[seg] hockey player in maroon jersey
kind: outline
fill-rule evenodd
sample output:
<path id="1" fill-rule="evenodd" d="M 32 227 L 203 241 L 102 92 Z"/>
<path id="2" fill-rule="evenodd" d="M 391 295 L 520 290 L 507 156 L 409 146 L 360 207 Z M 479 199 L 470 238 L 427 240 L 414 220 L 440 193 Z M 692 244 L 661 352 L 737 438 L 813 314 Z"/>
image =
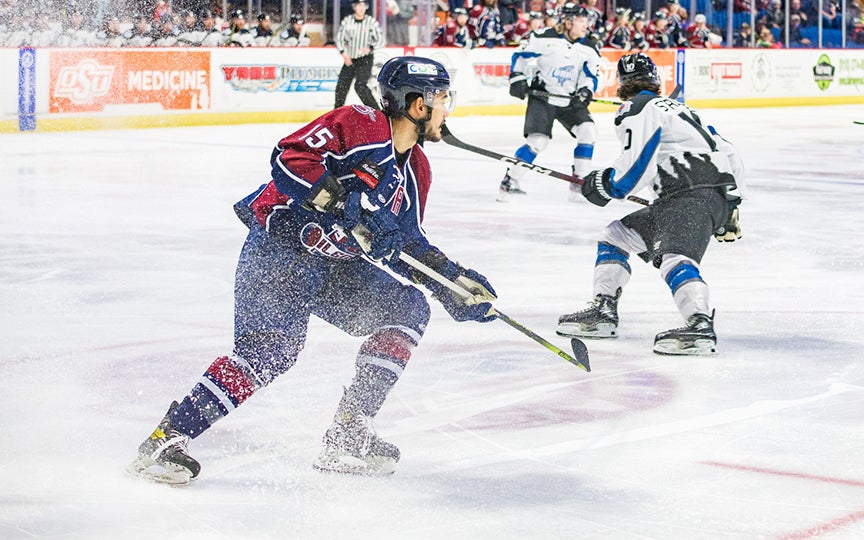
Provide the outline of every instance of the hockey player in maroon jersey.
<path id="1" fill-rule="evenodd" d="M 674 302 L 685 322 L 685 326 L 656 334 L 653 350 L 659 354 L 686 355 L 709 355 L 715 352 L 714 312 L 710 307 L 708 286 L 701 276 L 700 265 L 712 235 L 722 242 L 734 241 L 741 236 L 737 209 L 743 193 L 744 171 L 740 158 L 731 144 L 717 134 L 713 127 L 704 125 L 697 113 L 684 104 L 659 95 L 660 81 L 655 64 L 646 54 L 624 55 L 618 62 L 619 97 L 625 101 L 616 114 L 614 123 L 623 151 L 610 168 L 593 171 L 584 178 L 582 193 L 589 202 L 602 206 L 648 187 L 652 187 L 657 197 L 653 203 L 609 224 L 603 231 L 598 242 L 593 281 L 594 299 L 586 309 L 559 317 L 557 332 L 561 335 L 586 338 L 617 338 L 619 298 L 631 275 L 629 256 L 634 253 L 657 268 L 671 292 Z"/>
<path id="2" fill-rule="evenodd" d="M 494 289 L 481 274 L 458 265 L 429 243 L 421 226 L 431 179 L 429 163 L 421 147 L 424 140 L 437 142 L 453 101 L 449 76 L 442 64 L 422 57 L 396 57 L 385 63 L 377 77 L 381 91 L 381 112 L 368 106 L 347 106 L 335 109 L 279 141 L 271 154 L 272 180 L 235 205 L 238 216 L 250 229 L 239 259 L 235 281 L 235 323 L 233 352 L 214 361 L 182 401 L 173 403 L 155 431 L 140 445 L 137 459 L 128 468 L 128 472 L 159 482 L 183 486 L 199 474 L 200 464 L 188 454 L 187 444 L 294 365 L 305 341 L 309 319 L 313 314 L 351 335 L 365 338 L 356 357 L 356 376 L 344 392 L 314 468 L 326 471 L 372 475 L 391 474 L 400 456 L 398 448 L 377 436 L 371 423 L 406 366 L 413 350 L 423 335 L 431 313 L 425 295 L 414 285 L 405 285 L 365 258 L 382 261 L 397 273 L 427 288 L 455 320 L 489 322 Z M 398 257 L 402 250 L 486 300 L 469 304 L 440 284 L 415 272 Z"/>

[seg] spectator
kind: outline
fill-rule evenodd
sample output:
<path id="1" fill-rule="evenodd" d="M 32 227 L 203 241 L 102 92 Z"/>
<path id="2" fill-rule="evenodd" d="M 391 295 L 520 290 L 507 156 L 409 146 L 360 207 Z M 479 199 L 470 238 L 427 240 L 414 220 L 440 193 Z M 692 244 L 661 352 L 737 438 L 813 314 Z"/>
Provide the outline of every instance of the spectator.
<path id="1" fill-rule="evenodd" d="M 790 47 L 811 47 L 811 41 L 802 35 L 802 20 L 798 14 L 794 14 L 790 16 L 789 35 Z"/>
<path id="2" fill-rule="evenodd" d="M 602 12 L 597 7 L 597 0 L 585 0 L 583 4 L 588 13 L 588 34 L 601 34 L 605 28 L 605 18 Z M 561 7 L 562 3 L 559 3 L 559 7 Z"/>
<path id="3" fill-rule="evenodd" d="M 518 7 L 521 2 L 518 0 L 498 0 L 498 5 L 501 25 L 504 27 L 516 24 L 519 19 L 519 14 Z"/>
<path id="4" fill-rule="evenodd" d="M 766 23 L 773 28 L 782 28 L 785 24 L 785 10 L 783 9 L 781 0 L 772 0 L 770 9 L 764 13 L 767 17 Z"/>
<path id="5" fill-rule="evenodd" d="M 683 21 L 679 13 L 680 4 L 678 0 L 668 0 L 665 8 L 667 15 L 666 32 L 669 38 L 669 46 L 674 47 L 687 47 L 687 41 L 683 25 Z"/>
<path id="6" fill-rule="evenodd" d="M 169 13 L 164 13 L 160 18 L 153 33 L 153 45 L 160 47 L 168 47 L 175 46 L 178 40 L 175 32 L 173 16 Z"/>
<path id="7" fill-rule="evenodd" d="M 473 7 L 469 13 L 468 27 L 475 42 L 478 47 L 484 46 L 488 48 L 492 48 L 497 45 L 504 45 L 503 29 L 499 11 L 496 5 L 496 0 L 480 0 L 480 2 Z"/>
<path id="8" fill-rule="evenodd" d="M 253 36 L 246 27 L 246 20 L 244 12 L 238 8 L 231 13 L 229 27 L 223 33 L 227 46 L 248 47 L 254 45 Z"/>
<path id="9" fill-rule="evenodd" d="M 198 27 L 198 22 L 197 17 L 194 11 L 187 9 L 181 13 L 181 18 L 180 22 L 176 27 L 178 35 L 193 31 Z"/>
<path id="10" fill-rule="evenodd" d="M 309 46 L 311 40 L 306 35 L 305 22 L 301 15 L 292 15 L 290 18 L 288 27 L 280 33 L 279 37 L 283 45 L 291 47 L 300 46 Z"/>
<path id="11" fill-rule="evenodd" d="M 353 0 L 353 14 L 346 17 L 342 20 L 336 37 L 336 46 L 343 59 L 343 66 L 340 71 L 335 92 L 335 109 L 344 105 L 352 82 L 354 80 L 354 88 L 363 103 L 371 108 L 379 108 L 368 84 L 374 60 L 374 51 L 385 46 L 385 38 L 377 21 L 366 13 L 368 8 L 365 0 Z"/>
<path id="12" fill-rule="evenodd" d="M 258 24 L 257 25 L 252 33 L 254 45 L 264 47 L 277 44 L 274 41 L 274 34 L 272 30 L 272 20 L 270 15 L 266 13 L 260 13 L 257 17 Z"/>
<path id="13" fill-rule="evenodd" d="M 171 15 L 170 7 L 165 0 L 158 0 L 158 1 L 154 10 L 153 19 L 153 24 L 160 24 L 164 15 Z"/>
<path id="14" fill-rule="evenodd" d="M 199 16 L 201 23 L 201 38 L 198 44 L 202 46 L 223 46 L 226 41 L 225 35 L 220 31 L 213 13 L 208 9 L 203 9 Z"/>
<path id="15" fill-rule="evenodd" d="M 514 25 L 504 26 L 504 34 L 505 40 L 508 46 L 517 46 L 531 34 L 532 30 L 530 20 L 528 14 L 522 14 Z M 540 23 L 542 26 L 542 18 Z"/>
<path id="16" fill-rule="evenodd" d="M 630 25 L 630 9 L 620 7 L 615 9 L 615 16 L 614 27 L 609 34 L 606 40 L 606 46 L 612 48 L 626 51 L 632 49 L 631 35 L 632 33 Z"/>
<path id="17" fill-rule="evenodd" d="M 707 20 L 705 14 L 697 14 L 694 18 L 694 24 L 689 28 L 688 33 L 689 35 L 688 40 L 692 48 L 712 48 L 711 33 L 707 25 Z"/>
<path id="18" fill-rule="evenodd" d="M 136 16 L 133 28 L 124 34 L 126 45 L 132 47 L 143 47 L 150 46 L 154 40 L 153 33 L 151 32 L 150 19 L 149 15 L 142 13 Z"/>
<path id="19" fill-rule="evenodd" d="M 823 28 L 841 28 L 841 9 L 835 0 L 823 0 L 822 14 Z"/>
<path id="20" fill-rule="evenodd" d="M 756 43 L 756 48 L 771 48 L 775 49 L 782 48 L 782 44 L 775 42 L 773 34 L 769 28 L 763 27 L 760 31 L 759 38 Z"/>
<path id="21" fill-rule="evenodd" d="M 59 38 L 58 46 L 69 47 L 89 47 L 96 45 L 96 32 L 90 28 L 85 20 L 85 14 L 83 8 L 72 7 L 69 14 L 67 22 Z"/>
<path id="22" fill-rule="evenodd" d="M 409 41 L 409 21 L 414 15 L 413 0 L 387 0 L 386 4 L 387 8 L 387 42 L 392 45 L 408 45 Z"/>
<path id="23" fill-rule="evenodd" d="M 744 22 L 738 30 L 733 36 L 733 47 L 739 47 L 737 48 L 747 47 L 751 47 L 751 42 L 752 34 L 751 27 L 749 23 Z"/>
<path id="24" fill-rule="evenodd" d="M 645 36 L 650 48 L 665 49 L 672 46 L 669 34 L 667 32 L 667 28 L 668 20 L 665 11 L 658 10 L 655 14 L 653 20 L 649 26 Z"/>
<path id="25" fill-rule="evenodd" d="M 789 16 L 790 14 L 790 22 L 793 15 L 798 15 L 800 19 L 801 26 L 805 27 L 809 25 L 807 10 L 802 7 L 801 0 L 791 0 L 790 3 Z"/>
<path id="26" fill-rule="evenodd" d="M 642 12 L 636 12 L 633 16 L 633 20 L 631 30 L 631 50 L 646 50 L 649 48 L 649 44 L 646 38 L 646 31 L 645 14 Z"/>
<path id="27" fill-rule="evenodd" d="M 544 26 L 548 28 L 556 28 L 558 25 L 558 17 L 555 9 L 546 9 L 544 12 Z"/>
<path id="28" fill-rule="evenodd" d="M 120 27 L 120 21 L 116 14 L 105 18 L 103 25 L 103 29 L 96 33 L 96 45 L 103 47 L 121 47 L 125 42 Z"/>
<path id="29" fill-rule="evenodd" d="M 449 18 L 446 24 L 440 27 L 435 40 L 435 44 L 439 46 L 449 46 L 469 49 L 474 47 L 474 43 L 467 25 L 468 19 L 468 14 L 465 8 L 459 7 L 454 10 L 454 16 Z"/>

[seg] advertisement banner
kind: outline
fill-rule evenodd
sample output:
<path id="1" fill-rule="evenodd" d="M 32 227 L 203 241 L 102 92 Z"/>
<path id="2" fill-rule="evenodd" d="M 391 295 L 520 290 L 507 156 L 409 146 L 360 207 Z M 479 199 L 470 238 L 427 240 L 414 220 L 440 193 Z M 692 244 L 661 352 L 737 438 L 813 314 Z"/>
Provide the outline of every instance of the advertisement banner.
<path id="1" fill-rule="evenodd" d="M 69 113 L 103 111 L 106 106 L 153 104 L 164 110 L 186 111 L 210 109 L 210 51 L 190 50 L 52 50 L 50 54 L 49 111 L 53 113 Z"/>
<path id="2" fill-rule="evenodd" d="M 795 98 L 849 96 L 864 96 L 864 63 L 860 51 L 850 50 L 810 50 L 806 49 L 780 50 L 713 49 L 709 51 L 688 50 L 685 77 L 688 98 L 702 99 L 779 98 L 791 97 Z"/>

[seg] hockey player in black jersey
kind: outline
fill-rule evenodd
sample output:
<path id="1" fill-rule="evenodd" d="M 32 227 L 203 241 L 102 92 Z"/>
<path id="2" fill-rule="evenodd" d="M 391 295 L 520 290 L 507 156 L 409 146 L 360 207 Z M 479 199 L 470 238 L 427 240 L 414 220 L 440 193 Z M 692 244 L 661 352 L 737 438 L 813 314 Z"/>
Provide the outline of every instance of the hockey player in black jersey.
<path id="1" fill-rule="evenodd" d="M 618 322 L 617 303 L 631 274 L 629 255 L 634 253 L 657 268 L 670 289 L 677 307 L 686 322 L 685 326 L 660 333 L 655 337 L 654 352 L 661 354 L 688 355 L 714 354 L 715 350 L 714 314 L 709 305 L 709 290 L 700 273 L 700 262 L 712 235 L 720 241 L 734 241 L 741 236 L 738 221 L 738 207 L 743 186 L 743 166 L 732 145 L 716 133 L 712 126 L 704 126 L 695 112 L 684 104 L 659 96 L 660 82 L 654 62 L 644 53 L 622 56 L 617 67 L 619 85 L 618 95 L 624 102 L 615 116 L 616 132 L 624 150 L 611 167 L 593 171 L 584 178 L 582 194 L 591 203 L 604 207 L 611 199 L 620 199 L 651 185 L 658 198 L 650 205 L 609 224 L 600 235 L 593 279 L 594 300 L 586 310 L 560 316 L 557 331 L 560 335 L 587 338 L 617 337 Z"/>

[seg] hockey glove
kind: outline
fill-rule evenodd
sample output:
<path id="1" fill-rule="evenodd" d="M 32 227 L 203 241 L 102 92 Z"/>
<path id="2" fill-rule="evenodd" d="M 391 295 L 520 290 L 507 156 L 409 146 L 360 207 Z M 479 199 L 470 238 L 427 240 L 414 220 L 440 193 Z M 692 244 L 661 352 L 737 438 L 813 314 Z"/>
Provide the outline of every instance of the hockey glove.
<path id="1" fill-rule="evenodd" d="M 611 199 L 610 190 L 610 179 L 613 168 L 607 168 L 602 171 L 594 170 L 584 177 L 584 182 L 582 185 L 582 195 L 591 203 L 601 207 L 606 206 Z"/>
<path id="2" fill-rule="evenodd" d="M 510 95 L 518 99 L 523 100 L 526 98 L 529 90 L 529 86 L 523 74 L 519 73 L 513 73 L 510 78 L 510 86 L 509 91 Z"/>
<path id="3" fill-rule="evenodd" d="M 730 203 L 731 211 L 726 223 L 715 231 L 714 234 L 715 238 L 720 242 L 733 242 L 742 237 L 741 228 L 739 222 L 739 215 L 738 204 L 740 203 L 740 199 Z"/>
<path id="4" fill-rule="evenodd" d="M 389 210 L 389 206 L 372 211 L 363 208 L 362 202 L 363 194 L 359 192 L 352 192 L 346 199 L 342 224 L 344 228 L 350 230 L 361 248 L 368 257 L 375 260 L 383 259 L 389 263 L 397 261 L 405 240 L 394 216 Z"/>
<path id="5" fill-rule="evenodd" d="M 588 87 L 583 87 L 578 90 L 575 99 L 576 103 L 582 104 L 586 106 L 593 100 L 593 93 Z"/>
<path id="6" fill-rule="evenodd" d="M 474 296 L 466 299 L 442 286 L 433 294 L 434 298 L 438 299 L 451 317 L 458 322 L 466 321 L 487 322 L 497 319 L 490 302 L 497 297 L 493 288 L 486 278 L 472 269 L 465 269 L 457 265 L 460 273 L 453 281 L 460 286 L 474 294 Z"/>

